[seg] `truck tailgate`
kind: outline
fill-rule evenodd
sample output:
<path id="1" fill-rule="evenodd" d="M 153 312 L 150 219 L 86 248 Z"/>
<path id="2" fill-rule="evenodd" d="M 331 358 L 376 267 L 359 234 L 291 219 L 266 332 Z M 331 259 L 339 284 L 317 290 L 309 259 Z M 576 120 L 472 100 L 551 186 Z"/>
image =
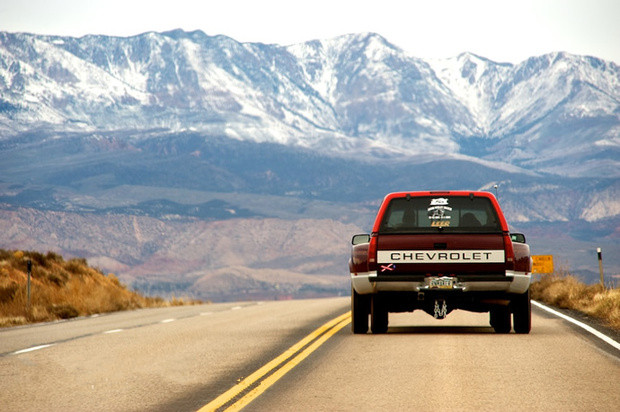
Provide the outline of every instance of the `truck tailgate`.
<path id="1" fill-rule="evenodd" d="M 377 276 L 415 275 L 422 276 L 456 276 L 464 280 L 469 277 L 505 275 L 506 266 L 505 262 L 504 239 L 501 233 L 479 233 L 475 234 L 383 234 L 377 237 Z"/>

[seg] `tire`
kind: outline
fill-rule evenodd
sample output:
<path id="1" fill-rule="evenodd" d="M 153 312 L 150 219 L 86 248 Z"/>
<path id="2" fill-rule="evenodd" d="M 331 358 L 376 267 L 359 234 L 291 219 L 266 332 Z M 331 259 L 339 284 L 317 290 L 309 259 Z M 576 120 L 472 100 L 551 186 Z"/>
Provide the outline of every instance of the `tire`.
<path id="1" fill-rule="evenodd" d="M 388 326 L 388 312 L 381 300 L 381 299 L 377 294 L 371 296 L 371 330 L 373 334 L 382 334 L 387 332 Z"/>
<path id="2" fill-rule="evenodd" d="M 505 334 L 510 332 L 511 328 L 511 313 L 509 307 L 499 307 L 501 308 L 492 309 L 490 312 L 490 324 L 494 329 L 496 333 L 500 333 Z"/>
<path id="3" fill-rule="evenodd" d="M 531 303 L 530 292 L 528 288 L 528 291 L 512 300 L 511 305 L 513 314 L 514 328 L 515 333 L 522 334 L 528 334 L 531 330 Z"/>
<path id="4" fill-rule="evenodd" d="M 367 334 L 369 324 L 368 319 L 370 312 L 370 295 L 361 295 L 356 292 L 352 286 L 351 291 L 351 312 L 352 316 L 351 327 L 354 334 Z"/>

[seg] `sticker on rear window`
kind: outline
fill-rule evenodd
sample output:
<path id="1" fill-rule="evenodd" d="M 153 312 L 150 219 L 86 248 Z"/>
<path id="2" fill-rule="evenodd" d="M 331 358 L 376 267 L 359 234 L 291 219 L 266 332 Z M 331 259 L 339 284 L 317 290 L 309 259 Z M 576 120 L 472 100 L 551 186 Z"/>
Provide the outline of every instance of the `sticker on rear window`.
<path id="1" fill-rule="evenodd" d="M 427 207 L 428 216 L 431 221 L 431 227 L 449 227 L 450 223 L 451 215 L 449 214 L 453 209 L 449 205 L 449 198 L 432 198 L 428 209 Z"/>

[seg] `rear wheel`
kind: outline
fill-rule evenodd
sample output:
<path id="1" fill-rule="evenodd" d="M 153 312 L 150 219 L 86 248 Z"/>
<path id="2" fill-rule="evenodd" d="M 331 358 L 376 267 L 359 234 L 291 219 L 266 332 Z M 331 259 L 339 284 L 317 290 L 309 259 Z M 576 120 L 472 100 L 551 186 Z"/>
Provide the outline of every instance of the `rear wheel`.
<path id="1" fill-rule="evenodd" d="M 351 291 L 351 305 L 352 321 L 351 326 L 353 334 L 366 334 L 368 330 L 368 319 L 370 311 L 370 295 L 361 295 L 356 292 L 352 286 Z"/>
<path id="2" fill-rule="evenodd" d="M 371 302 L 371 330 L 373 334 L 379 334 L 386 333 L 388 328 L 388 313 L 387 309 L 381 300 L 381 296 L 374 294 L 376 295 L 372 295 Z"/>
<path id="3" fill-rule="evenodd" d="M 492 309 L 490 312 L 490 324 L 494 329 L 496 333 L 509 333 L 511 329 L 511 313 L 509 307 L 499 307 L 501 308 Z"/>
<path id="4" fill-rule="evenodd" d="M 514 327 L 515 333 L 524 334 L 528 334 L 531 330 L 531 305 L 530 292 L 528 288 L 528 291 L 521 295 L 511 301 L 511 305 L 513 314 L 514 322 Z"/>

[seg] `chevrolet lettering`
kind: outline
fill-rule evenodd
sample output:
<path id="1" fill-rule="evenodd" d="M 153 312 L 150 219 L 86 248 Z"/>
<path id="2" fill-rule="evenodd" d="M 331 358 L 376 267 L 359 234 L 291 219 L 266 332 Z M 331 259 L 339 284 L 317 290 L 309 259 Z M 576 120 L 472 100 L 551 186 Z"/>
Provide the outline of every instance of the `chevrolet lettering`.
<path id="1" fill-rule="evenodd" d="M 401 192 L 388 194 L 380 205 L 371 233 L 354 236 L 349 265 L 351 282 L 352 329 L 354 333 L 367 333 L 370 325 L 371 333 L 384 333 L 388 331 L 389 313 L 421 310 L 438 319 L 444 319 L 453 309 L 489 313 L 489 325 L 498 333 L 509 333 L 513 328 L 515 333 L 526 334 L 531 331 L 531 307 L 529 290 L 532 268 L 529 246 L 525 242 L 525 236 L 511 232 L 496 198 L 491 193 L 476 191 L 451 191 L 429 192 Z"/>
<path id="2" fill-rule="evenodd" d="M 465 250 L 442 252 L 432 251 L 378 251 L 377 258 L 379 262 L 388 263 L 406 262 L 445 263 L 465 263 L 492 262 L 502 263 L 505 259 L 503 250 Z"/>

